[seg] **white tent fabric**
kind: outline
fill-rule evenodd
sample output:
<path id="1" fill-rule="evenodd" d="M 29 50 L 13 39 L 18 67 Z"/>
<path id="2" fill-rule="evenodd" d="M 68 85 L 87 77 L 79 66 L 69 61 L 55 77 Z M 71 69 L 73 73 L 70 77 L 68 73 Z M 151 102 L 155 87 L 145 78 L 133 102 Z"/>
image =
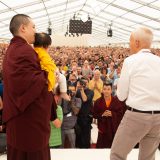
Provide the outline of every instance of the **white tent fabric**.
<path id="1" fill-rule="evenodd" d="M 29 15 L 34 21 L 36 25 L 37 31 L 47 32 L 46 31 L 51 22 L 51 26 L 53 33 L 51 34 L 59 34 L 64 35 L 67 29 L 67 25 L 69 25 L 69 20 L 72 19 L 75 13 L 77 19 L 83 19 L 89 15 L 92 21 L 92 38 L 92 42 L 97 45 L 101 45 L 111 43 L 128 43 L 129 41 L 130 32 L 139 26 L 146 26 L 152 29 L 154 33 L 154 41 L 157 42 L 159 41 L 160 33 L 160 0 L 22 0 L 0 0 L 0 39 L 10 39 L 12 35 L 10 34 L 9 29 L 9 23 L 12 17 L 16 14 L 21 13 Z M 110 25 L 112 25 L 113 35 L 112 37 L 107 37 L 107 31 Z"/>

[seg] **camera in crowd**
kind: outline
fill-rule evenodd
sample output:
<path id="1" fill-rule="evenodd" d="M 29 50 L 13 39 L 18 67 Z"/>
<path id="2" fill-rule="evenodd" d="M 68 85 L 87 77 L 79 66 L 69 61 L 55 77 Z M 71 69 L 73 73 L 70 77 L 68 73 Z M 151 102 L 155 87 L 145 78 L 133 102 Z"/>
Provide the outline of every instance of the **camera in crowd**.
<path id="1" fill-rule="evenodd" d="M 69 73 L 67 74 L 72 74 L 74 72 L 71 70 L 66 71 Z"/>
<path id="2" fill-rule="evenodd" d="M 86 83 L 83 79 L 79 79 L 80 86 L 81 85 L 84 89 L 86 87 Z"/>
<path id="3" fill-rule="evenodd" d="M 67 92 L 68 95 L 72 97 L 74 97 L 75 94 L 72 92 L 73 91 L 68 89 Z"/>

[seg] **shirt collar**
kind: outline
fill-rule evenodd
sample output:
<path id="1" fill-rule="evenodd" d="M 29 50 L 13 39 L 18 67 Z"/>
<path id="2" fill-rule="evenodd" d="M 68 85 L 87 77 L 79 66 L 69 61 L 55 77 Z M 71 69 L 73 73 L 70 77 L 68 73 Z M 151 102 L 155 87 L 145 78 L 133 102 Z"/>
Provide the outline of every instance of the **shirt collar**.
<path id="1" fill-rule="evenodd" d="M 151 50 L 149 49 L 142 49 L 138 52 L 142 53 L 147 52 L 151 53 Z"/>

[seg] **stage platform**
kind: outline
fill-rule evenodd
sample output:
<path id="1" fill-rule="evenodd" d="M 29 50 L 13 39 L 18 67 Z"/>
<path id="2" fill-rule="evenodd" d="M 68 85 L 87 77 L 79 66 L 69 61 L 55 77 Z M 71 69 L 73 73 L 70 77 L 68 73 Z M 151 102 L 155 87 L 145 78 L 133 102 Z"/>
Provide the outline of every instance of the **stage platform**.
<path id="1" fill-rule="evenodd" d="M 109 160 L 110 150 L 111 149 L 52 149 L 51 152 L 51 160 Z M 138 149 L 135 149 L 131 151 L 131 152 L 128 156 L 127 160 L 138 160 Z M 160 151 L 157 150 L 156 155 L 156 159 L 154 160 L 160 160 Z M 2 155 L 4 156 L 0 156 L 0 160 L 7 160 L 6 157 L 6 155 Z"/>

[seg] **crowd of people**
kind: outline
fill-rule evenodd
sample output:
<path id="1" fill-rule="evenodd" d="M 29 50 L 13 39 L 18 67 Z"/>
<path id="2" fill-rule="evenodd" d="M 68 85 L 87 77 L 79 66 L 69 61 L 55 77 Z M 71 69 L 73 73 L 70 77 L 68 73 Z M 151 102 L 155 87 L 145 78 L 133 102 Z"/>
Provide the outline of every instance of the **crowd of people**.
<path id="1" fill-rule="evenodd" d="M 119 77 L 123 61 L 126 56 L 119 56 L 115 59 L 115 55 L 102 57 L 97 52 L 95 56 L 87 56 L 83 58 L 77 56 L 69 59 L 64 55 L 60 61 L 56 60 L 54 61 L 59 68 L 60 72 L 66 76 L 67 82 L 68 93 L 71 97 L 71 101 L 61 100 L 61 104 L 59 104 L 62 108 L 63 117 L 62 126 L 62 147 L 81 148 L 91 148 L 91 129 L 92 119 L 97 119 L 99 131 L 99 134 L 106 136 L 98 136 L 97 144 L 96 148 L 110 148 L 117 128 L 119 123 L 123 116 L 125 109 L 125 105 L 119 101 L 113 98 L 116 94 L 117 81 Z M 100 102 L 96 103 L 99 98 L 103 99 L 106 91 L 104 84 L 109 85 L 110 92 L 106 95 L 109 100 L 108 105 L 108 110 L 116 110 L 114 117 L 116 122 L 112 123 L 112 116 L 110 115 L 104 114 L 102 121 L 101 117 L 97 117 L 97 114 L 103 114 L 99 107 L 101 104 Z M 59 57 L 61 48 L 56 48 L 56 52 L 51 56 L 55 59 L 54 54 Z M 106 125 L 110 125 L 102 131 L 99 129 Z M 103 145 L 99 145 L 99 141 L 107 141 Z M 104 108 L 102 109 L 104 113 L 106 104 L 103 104 Z M 65 137 L 69 143 L 65 144 Z M 76 107 L 78 112 L 73 111 Z M 87 52 L 87 48 L 83 49 Z M 111 119 L 107 122 L 106 119 Z M 120 109 L 115 109 L 117 107 Z M 72 56 L 68 56 L 69 58 Z"/>
<path id="2" fill-rule="evenodd" d="M 54 95 L 57 103 L 57 116 L 60 115 L 50 124 L 52 129 L 50 134 L 54 137 L 50 137 L 50 147 L 59 148 L 91 148 L 91 129 L 92 119 L 97 118 L 96 113 L 97 108 L 98 107 L 94 108 L 94 104 L 96 100 L 100 98 L 103 94 L 104 84 L 111 84 L 111 92 L 109 96 L 116 96 L 116 89 L 117 81 L 120 75 L 121 68 L 124 60 L 129 54 L 129 49 L 127 48 L 96 47 L 91 48 L 77 47 L 73 48 L 65 47 L 49 47 L 49 53 L 60 72 L 66 77 L 67 83 L 68 94 L 72 100 L 68 100 L 58 95 Z M 96 147 L 100 148 L 111 147 L 111 146 L 115 132 L 115 128 L 114 133 L 111 138 L 109 145 L 99 146 Z M 1 45 L 2 49 L 2 57 L 4 56 L 8 45 Z M 119 123 L 122 117 L 123 113 L 122 108 L 122 113 L 119 117 Z M 110 132 L 111 134 L 113 131 L 110 126 Z M 60 142 L 55 144 L 54 141 Z M 54 136 L 56 132 L 58 136 Z M 51 45 L 48 43 L 47 47 Z M 99 125 L 99 118 L 98 123 Z"/>
<path id="3" fill-rule="evenodd" d="M 52 58 L 55 62 L 57 66 L 61 66 L 65 65 L 70 66 L 73 61 L 76 61 L 78 65 L 78 66 L 82 66 L 85 60 L 87 60 L 92 70 L 95 68 L 93 67 L 97 65 L 103 66 L 107 66 L 104 64 L 108 64 L 108 62 L 112 60 L 116 63 L 118 62 L 118 63 L 122 61 L 122 63 L 124 59 L 130 55 L 130 50 L 129 48 L 119 47 L 114 47 L 108 46 L 104 47 L 98 46 L 100 47 L 65 47 L 67 46 L 56 47 L 50 46 L 49 51 L 49 53 Z M 2 71 L 2 63 L 5 53 L 6 50 L 9 44 L 5 43 L 0 43 L 0 68 Z M 153 48 L 151 49 L 154 54 L 160 56 L 160 49 L 158 48 Z"/>
<path id="4" fill-rule="evenodd" d="M 10 23 L 10 32 L 14 35 L 9 45 L 1 45 L 1 49 L 3 60 L 3 79 L 4 91 L 1 95 L 0 108 L 1 112 L 0 127 L 0 132 L 7 132 L 7 156 L 8 160 L 20 160 L 24 159 L 31 160 L 50 160 L 49 148 L 91 148 L 91 135 L 92 123 L 96 123 L 98 130 L 98 134 L 96 148 L 111 148 L 111 159 L 125 159 L 127 155 L 136 145 L 139 141 L 140 147 L 140 157 L 154 157 L 154 153 L 158 146 L 159 142 L 159 132 L 157 128 L 159 124 L 159 116 L 160 112 L 159 99 L 157 95 L 160 89 L 155 87 L 158 84 L 156 73 L 160 73 L 157 67 L 160 63 L 159 57 L 160 53 L 159 49 L 150 49 L 151 44 L 153 37 L 152 33 L 149 29 L 141 28 L 131 34 L 130 43 L 131 53 L 137 53 L 135 56 L 130 54 L 130 49 L 121 47 L 76 47 L 72 48 L 68 47 L 50 47 L 52 41 L 49 35 L 45 33 L 36 33 L 34 23 L 30 17 L 22 14 L 18 14 L 13 17 Z M 153 94 L 149 94 L 150 89 L 149 85 L 152 73 L 155 88 L 152 91 Z M 144 144 L 148 144 L 152 145 L 152 151 L 145 148 Z M 151 143 L 148 133 L 156 137 Z M 123 146 L 123 151 L 119 148 L 123 143 L 126 135 L 127 139 Z M 146 123 L 148 118 L 155 123 Z M 140 129 L 146 124 L 145 130 Z M 151 105 L 148 107 L 147 101 Z M 136 77 L 141 79 L 139 82 Z M 142 60 L 146 57 L 146 61 Z M 137 66 L 141 66 L 140 70 Z M 144 98 L 148 95 L 148 99 Z M 150 64 L 148 67 L 146 63 Z M 144 96 L 141 95 L 143 91 Z M 137 127 L 139 132 L 137 133 Z"/>
<path id="5" fill-rule="evenodd" d="M 105 120 L 105 115 L 102 120 L 98 115 L 101 114 L 100 110 L 106 111 L 105 110 L 106 103 L 102 105 L 99 99 L 104 99 L 105 90 L 108 85 L 111 91 L 110 96 L 116 97 L 116 93 L 117 85 L 124 59 L 130 55 L 130 51 L 129 48 L 117 47 L 49 47 L 48 52 L 55 64 L 58 68 L 60 72 L 66 77 L 67 83 L 68 94 L 71 98 L 71 100 L 67 100 L 58 95 L 56 90 L 54 99 L 55 98 L 57 105 L 57 118 L 52 122 L 50 122 L 51 128 L 51 134 L 49 143 L 51 148 L 91 148 L 91 136 L 92 122 L 97 123 L 99 130 L 97 140 L 97 148 L 110 148 L 117 128 L 122 118 L 125 111 L 125 104 L 117 100 L 116 104 L 113 105 L 110 110 L 117 106 L 122 106 L 116 112 L 117 116 L 116 119 L 120 119 L 117 122 Z M 6 50 L 8 46 L 7 44 L 1 44 L 1 59 L 3 59 Z M 160 55 L 160 49 L 152 49 L 156 55 Z M 101 127 L 106 125 L 107 127 L 102 135 Z M 84 92 L 81 95 L 80 89 L 82 90 L 82 87 Z M 98 108 L 104 106 L 104 108 Z M 114 125 L 118 125 L 113 128 Z M 106 141 L 106 143 L 100 143 Z M 87 100 L 85 101 L 86 96 Z M 113 97 L 113 101 L 115 101 Z M 108 107 L 110 106 L 110 102 Z"/>
<path id="6" fill-rule="evenodd" d="M 59 148 L 91 148 L 91 130 L 92 118 L 98 119 L 98 124 L 100 120 L 96 117 L 98 113 L 93 113 L 93 111 L 97 110 L 97 102 L 94 107 L 95 101 L 101 97 L 103 93 L 104 84 L 111 84 L 111 95 L 116 97 L 116 91 L 118 79 L 119 79 L 124 59 L 129 56 L 130 52 L 128 48 L 116 47 L 117 48 L 107 47 L 89 47 L 91 48 L 77 47 L 73 48 L 67 47 L 49 47 L 49 53 L 52 58 L 62 74 L 66 77 L 67 81 L 67 85 L 68 91 L 72 92 L 72 96 L 78 96 L 75 105 L 79 108 L 73 116 L 68 118 L 68 113 L 72 112 L 71 108 L 73 109 L 71 101 L 67 101 L 63 99 L 59 100 L 60 96 L 55 97 L 58 106 L 57 111 L 60 116 L 55 121 L 51 123 L 51 128 L 59 129 L 59 136 L 55 136 L 53 132 L 53 136 L 50 139 L 50 147 Z M 78 91 L 78 86 L 85 87 L 88 89 L 86 96 L 89 96 L 88 102 L 88 110 L 83 101 L 81 95 Z M 116 129 L 113 134 L 110 143 L 106 145 L 100 147 L 102 148 L 111 147 L 111 146 Z M 119 117 L 119 123 L 123 115 L 125 109 L 125 105 L 119 104 L 122 105 L 121 115 Z M 4 56 L 7 45 L 1 45 L 2 49 L 2 55 Z M 158 56 L 159 50 L 153 49 Z M 111 132 L 107 134 L 110 134 L 114 132 L 108 128 L 106 129 Z M 98 137 L 98 143 L 97 148 L 99 148 L 99 134 Z M 59 143 L 55 145 L 53 141 L 58 141 Z M 94 84 L 97 84 L 97 88 L 95 88 Z M 82 135 L 80 135 L 80 131 L 83 131 Z M 87 143 L 85 144 L 78 145 L 81 143 Z M 85 84 L 80 85 L 80 82 Z M 85 130 L 86 132 L 86 140 L 85 137 Z M 82 125 L 81 128 L 78 124 Z M 84 117 L 86 118 L 84 121 Z M 108 122 L 105 123 L 108 124 Z"/>

